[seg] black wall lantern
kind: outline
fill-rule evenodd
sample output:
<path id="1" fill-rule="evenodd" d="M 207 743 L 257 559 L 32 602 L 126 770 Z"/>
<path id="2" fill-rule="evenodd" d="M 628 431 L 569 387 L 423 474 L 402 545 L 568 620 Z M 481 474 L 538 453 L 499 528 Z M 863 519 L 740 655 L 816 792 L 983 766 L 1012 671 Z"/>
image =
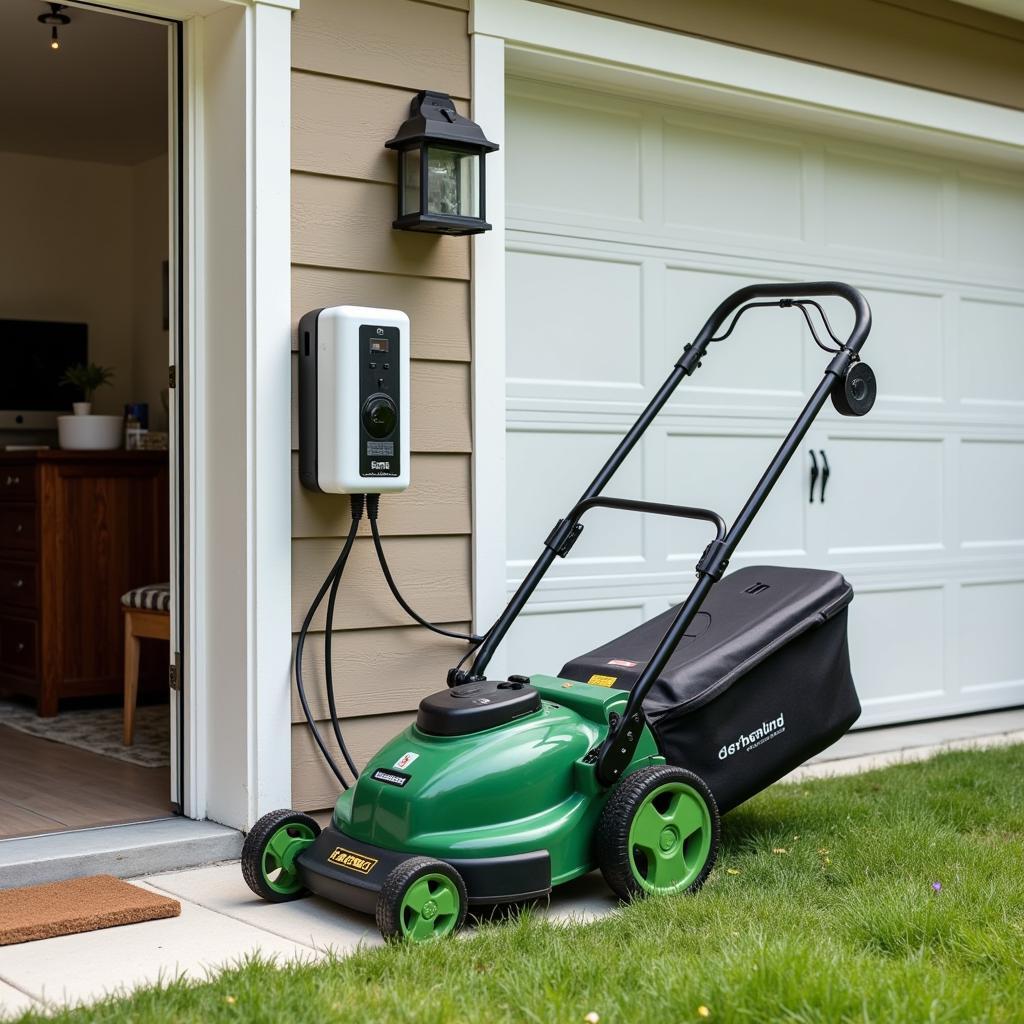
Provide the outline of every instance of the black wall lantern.
<path id="1" fill-rule="evenodd" d="M 456 235 L 479 233 L 491 229 L 485 218 L 485 154 L 498 149 L 498 145 L 488 140 L 476 123 L 458 114 L 450 97 L 440 92 L 420 91 L 410 104 L 410 116 L 385 147 L 398 151 L 398 215 L 392 226 L 399 229 Z"/>

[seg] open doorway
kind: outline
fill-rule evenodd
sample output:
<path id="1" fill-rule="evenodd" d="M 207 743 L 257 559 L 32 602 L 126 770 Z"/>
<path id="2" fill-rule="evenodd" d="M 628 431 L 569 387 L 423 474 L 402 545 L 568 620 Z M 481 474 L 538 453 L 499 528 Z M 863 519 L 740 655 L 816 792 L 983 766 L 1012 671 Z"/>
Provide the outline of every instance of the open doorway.
<path id="1" fill-rule="evenodd" d="M 174 604 L 172 530 L 174 401 L 167 374 L 178 323 L 175 282 L 174 51 L 168 23 L 71 4 L 8 0 L 0 6 L 0 681 L 0 839 L 156 818 L 173 813 L 179 730 L 168 684 Z"/>

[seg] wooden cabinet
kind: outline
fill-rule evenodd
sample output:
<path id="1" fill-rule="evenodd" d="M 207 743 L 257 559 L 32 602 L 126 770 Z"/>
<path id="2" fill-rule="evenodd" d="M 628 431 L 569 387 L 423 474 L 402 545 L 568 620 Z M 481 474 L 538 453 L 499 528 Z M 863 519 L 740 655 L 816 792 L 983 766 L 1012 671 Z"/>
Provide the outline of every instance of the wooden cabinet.
<path id="1" fill-rule="evenodd" d="M 122 693 L 123 687 L 123 630 L 120 596 L 130 588 L 169 579 L 169 550 L 167 454 L 163 452 L 74 452 L 56 451 L 0 453 L 0 691 L 34 696 L 40 716 L 55 715 L 62 698 Z"/>

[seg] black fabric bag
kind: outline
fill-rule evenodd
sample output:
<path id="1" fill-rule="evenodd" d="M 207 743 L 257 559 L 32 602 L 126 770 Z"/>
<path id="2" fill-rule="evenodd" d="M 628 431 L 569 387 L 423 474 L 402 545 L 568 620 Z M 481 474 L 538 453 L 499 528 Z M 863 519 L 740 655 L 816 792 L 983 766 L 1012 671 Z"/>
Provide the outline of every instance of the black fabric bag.
<path id="1" fill-rule="evenodd" d="M 645 716 L 668 763 L 694 771 L 707 782 L 723 812 L 743 802 L 834 742 L 859 718 L 860 705 L 851 677 L 847 640 L 847 610 L 854 593 L 845 579 L 836 572 L 771 566 L 745 567 L 723 578 L 711 590 L 685 636 L 644 701 Z M 672 609 L 562 667 L 562 678 L 630 690 L 677 612 Z"/>

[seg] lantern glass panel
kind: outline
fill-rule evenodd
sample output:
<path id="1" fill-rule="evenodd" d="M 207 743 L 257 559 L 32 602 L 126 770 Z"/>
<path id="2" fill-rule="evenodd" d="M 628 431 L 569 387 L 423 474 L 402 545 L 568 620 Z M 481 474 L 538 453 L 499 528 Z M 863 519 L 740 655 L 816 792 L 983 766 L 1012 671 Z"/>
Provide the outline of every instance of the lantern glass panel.
<path id="1" fill-rule="evenodd" d="M 403 184 L 401 198 L 401 215 L 420 212 L 420 171 L 421 157 L 420 148 L 407 150 L 402 153 L 403 169 Z"/>
<path id="2" fill-rule="evenodd" d="M 428 175 L 427 213 L 479 218 L 479 154 L 427 146 Z"/>

